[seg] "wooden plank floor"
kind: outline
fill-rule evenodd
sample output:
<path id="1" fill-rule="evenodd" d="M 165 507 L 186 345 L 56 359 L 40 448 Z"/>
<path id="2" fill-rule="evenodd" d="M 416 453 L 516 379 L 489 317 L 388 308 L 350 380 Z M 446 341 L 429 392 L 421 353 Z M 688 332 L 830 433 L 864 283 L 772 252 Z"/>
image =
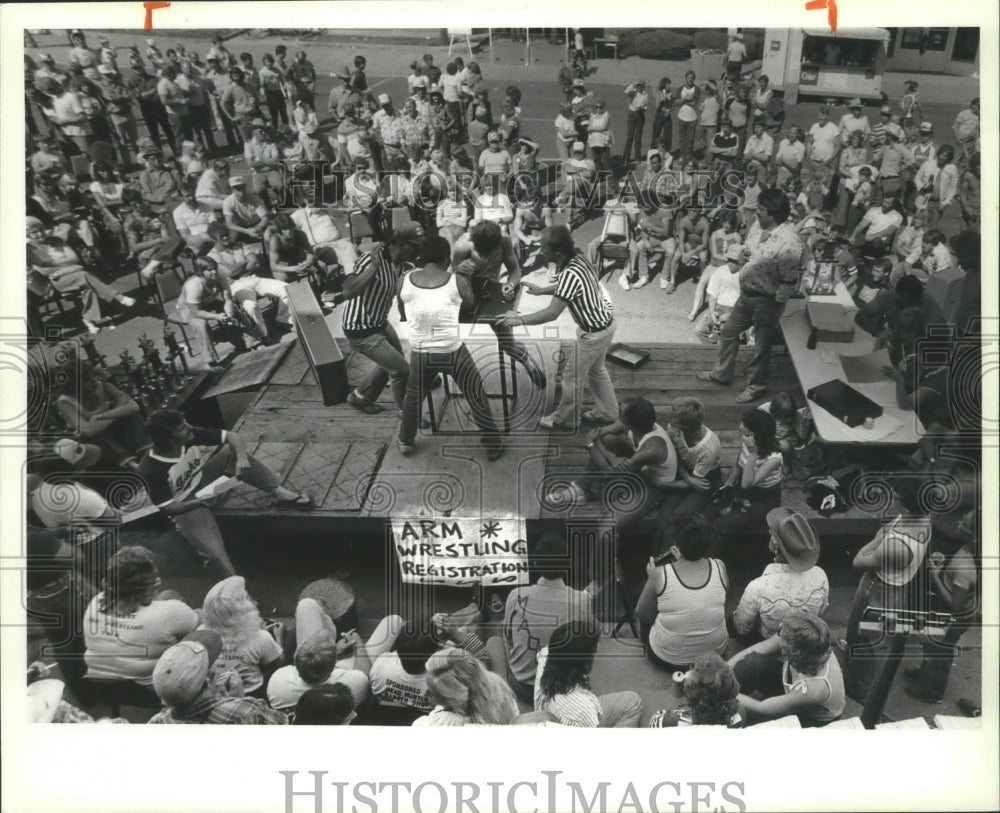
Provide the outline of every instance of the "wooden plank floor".
<path id="1" fill-rule="evenodd" d="M 323 406 L 320 392 L 300 346 L 293 347 L 235 427 L 251 447 L 291 487 L 307 491 L 318 504 L 309 521 L 345 519 L 383 521 L 389 515 L 520 516 L 532 519 L 597 519 L 605 509 L 599 502 L 560 512 L 549 511 L 542 498 L 554 483 L 564 482 L 585 467 L 586 426 L 575 432 L 539 432 L 537 420 L 553 408 L 555 364 L 552 354 L 539 354 L 551 382 L 543 394 L 533 389 L 518 365 L 518 400 L 511 405 L 511 433 L 505 437 L 506 453 L 498 462 L 488 463 L 464 397 L 446 398 L 442 388 L 432 393 L 441 431 L 433 435 L 426 426 L 418 432 L 416 455 L 403 457 L 395 442 L 399 419 L 388 388 L 381 398 L 382 414 L 364 415 L 346 405 Z M 739 420 L 746 407 L 733 399 L 742 387 L 742 370 L 753 351 L 740 349 L 736 385 L 726 388 L 698 380 L 697 373 L 712 368 L 717 349 L 699 345 L 650 345 L 650 360 L 636 371 L 608 363 L 619 399 L 642 395 L 661 411 L 677 396 L 694 395 L 706 405 L 706 424 L 719 432 L 725 466 L 732 465 L 739 450 Z M 248 487 L 239 487 L 228 494 L 218 512 L 225 518 L 304 518 L 304 514 L 272 505 L 271 499 Z M 787 354 L 773 357 L 770 378 L 773 392 L 789 390 L 801 401 L 803 397 Z M 876 519 L 854 510 L 829 520 L 818 518 L 823 529 L 867 530 Z M 351 382 L 357 382 L 370 368 L 370 361 L 351 352 L 347 342 L 340 340 Z M 500 393 L 496 359 L 479 356 L 489 393 Z M 816 518 L 794 482 L 786 488 L 785 503 Z M 495 419 L 501 420 L 501 402 L 491 399 Z"/>

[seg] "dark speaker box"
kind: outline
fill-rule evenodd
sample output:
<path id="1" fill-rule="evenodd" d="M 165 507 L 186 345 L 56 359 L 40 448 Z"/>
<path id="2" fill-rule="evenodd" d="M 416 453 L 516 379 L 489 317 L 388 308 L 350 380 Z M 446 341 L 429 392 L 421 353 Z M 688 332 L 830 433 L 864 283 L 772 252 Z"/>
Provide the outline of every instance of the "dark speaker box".
<path id="1" fill-rule="evenodd" d="M 315 378 L 320 387 L 324 405 L 329 406 L 346 402 L 350 390 L 344 358 L 325 320 L 321 307 L 307 281 L 303 280 L 287 285 L 291 313 L 297 329 L 299 343 L 304 351 Z"/>

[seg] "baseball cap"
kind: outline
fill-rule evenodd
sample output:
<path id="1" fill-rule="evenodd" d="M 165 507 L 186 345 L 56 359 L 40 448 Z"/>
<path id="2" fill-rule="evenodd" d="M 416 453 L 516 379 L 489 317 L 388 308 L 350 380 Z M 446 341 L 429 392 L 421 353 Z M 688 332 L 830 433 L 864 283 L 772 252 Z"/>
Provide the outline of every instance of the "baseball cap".
<path id="1" fill-rule="evenodd" d="M 725 257 L 728 260 L 741 260 L 743 249 L 743 245 L 739 243 L 734 243 L 727 246 Z"/>
<path id="2" fill-rule="evenodd" d="M 813 528 L 805 517 L 785 507 L 778 507 L 770 511 L 766 518 L 769 529 L 789 566 L 798 573 L 808 570 L 816 564 L 820 553 L 819 541 Z"/>
<path id="3" fill-rule="evenodd" d="M 379 104 L 382 105 L 390 104 L 391 102 L 390 96 L 384 93 L 378 95 L 377 99 Z"/>
<path id="4" fill-rule="evenodd" d="M 222 651 L 222 640 L 218 633 L 208 630 L 195 630 L 175 645 L 166 650 L 157 662 L 152 675 L 153 687 L 161 701 L 168 706 L 180 705 L 190 701 L 198 695 L 205 685 L 212 665 Z"/>
<path id="5" fill-rule="evenodd" d="M 490 142 L 500 142 L 500 137 L 499 133 L 495 132 L 489 132 L 486 139 Z"/>
<path id="6" fill-rule="evenodd" d="M 891 108 L 888 106 L 883 106 L 880 111 L 881 116 L 882 115 L 891 115 Z"/>
<path id="7" fill-rule="evenodd" d="M 863 107 L 862 103 L 859 97 L 855 97 L 850 99 L 848 103 L 848 108 L 859 108 Z"/>
<path id="8" fill-rule="evenodd" d="M 894 137 L 899 140 L 903 140 L 905 136 L 903 129 L 898 125 L 894 124 L 890 124 L 885 127 L 885 133 Z"/>
<path id="9" fill-rule="evenodd" d="M 919 126 L 919 130 L 922 132 L 933 132 L 933 124 L 927 121 L 923 121 Z"/>
<path id="10" fill-rule="evenodd" d="M 425 76 L 419 76 L 414 79 L 412 83 L 414 87 L 423 87 L 425 90 L 429 85 L 429 78 Z"/>
<path id="11" fill-rule="evenodd" d="M 246 187 L 246 178 L 241 175 L 235 175 L 229 178 L 229 184 L 231 188 L 242 187 Z"/>
<path id="12" fill-rule="evenodd" d="M 419 224 L 413 223 L 407 223 L 395 228 L 389 242 L 394 245 L 407 244 L 412 244 L 419 245 L 423 240 L 425 236 L 422 228 Z"/>
<path id="13" fill-rule="evenodd" d="M 54 450 L 57 455 L 69 463 L 77 470 L 86 470 L 100 459 L 101 451 L 98 446 L 91 444 L 84 444 L 69 438 L 60 438 L 54 445 Z"/>
<path id="14" fill-rule="evenodd" d="M 584 82 L 582 78 L 576 77 L 572 82 L 572 86 L 577 87 L 584 87 Z"/>
<path id="15" fill-rule="evenodd" d="M 585 147 L 584 142 L 577 141 L 572 144 L 572 152 L 580 151 L 584 151 Z"/>

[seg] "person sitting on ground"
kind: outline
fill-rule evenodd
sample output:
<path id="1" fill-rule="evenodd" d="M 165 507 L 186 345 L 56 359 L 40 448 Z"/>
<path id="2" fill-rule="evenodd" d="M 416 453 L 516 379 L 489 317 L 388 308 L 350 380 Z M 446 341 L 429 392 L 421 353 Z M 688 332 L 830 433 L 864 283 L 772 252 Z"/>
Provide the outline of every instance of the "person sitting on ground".
<path id="1" fill-rule="evenodd" d="M 777 634 L 737 654 L 729 660 L 740 686 L 739 702 L 751 723 L 796 714 L 803 727 L 823 726 L 841 717 L 846 703 L 844 680 L 839 663 L 831 651 L 828 625 L 818 616 L 798 610 L 791 610 L 782 621 Z"/>
<path id="2" fill-rule="evenodd" d="M 491 657 L 493 671 L 504 676 L 518 698 L 525 702 L 531 702 L 537 675 L 537 654 L 548 642 L 556 628 L 571 621 L 592 619 L 591 598 L 587 592 L 569 587 L 564 583 L 568 565 L 558 566 L 556 559 L 567 560 L 567 542 L 564 536 L 547 532 L 538 537 L 528 535 L 528 558 L 530 571 L 537 576 L 534 585 L 516 587 L 507 596 L 500 636 L 491 637 L 486 644 Z"/>
<path id="3" fill-rule="evenodd" d="M 616 522 L 620 529 L 634 524 L 663 500 L 666 491 L 673 487 L 677 474 L 677 457 L 673 444 L 664 428 L 657 423 L 656 411 L 649 401 L 639 396 L 623 400 L 617 420 L 611 424 L 594 430 L 587 445 L 589 460 L 583 476 L 571 482 L 566 488 L 549 495 L 549 500 L 555 504 L 576 505 L 605 495 L 607 488 L 625 477 L 629 483 L 637 476 L 643 481 L 633 487 L 643 494 L 636 507 L 616 513 Z"/>
<path id="4" fill-rule="evenodd" d="M 667 554 L 667 561 L 659 563 L 651 556 L 646 568 L 647 580 L 636 606 L 647 657 L 670 670 L 686 670 L 702 652 L 713 651 L 722 654 L 729 643 L 725 620 L 725 603 L 729 585 L 729 578 L 725 564 L 720 560 L 705 557 L 712 543 L 712 531 L 702 514 L 682 513 L 673 517 L 675 544 Z"/>
<path id="5" fill-rule="evenodd" d="M 660 710 L 651 715 L 648 728 L 684 727 L 696 725 L 723 726 L 730 728 L 741 728 L 746 724 L 737 699 L 740 689 L 732 668 L 716 653 L 708 652 L 698 656 L 689 672 L 685 674 L 682 691 L 686 704 L 677 708 Z"/>
<path id="6" fill-rule="evenodd" d="M 366 644 L 355 630 L 338 631 L 324 608 L 314 598 L 301 598 L 296 610 L 296 647 L 293 663 L 277 670 L 271 677 L 267 686 L 267 698 L 272 707 L 290 713 L 310 689 L 320 686 L 340 685 L 348 691 L 352 701 L 352 708 L 360 708 L 369 695 L 369 673 L 373 660 L 389 650 L 403 626 L 403 620 L 398 616 L 389 616 L 380 623 Z"/>
<path id="7" fill-rule="evenodd" d="M 83 620 L 86 649 L 87 676 L 91 679 L 131 681 L 147 688 L 151 698 L 154 669 L 160 656 L 169 648 L 194 630 L 199 624 L 198 614 L 186 604 L 176 591 L 163 591 L 154 555 L 143 546 L 127 546 L 116 553 L 108 564 L 102 591 L 96 595 L 87 608 Z"/>
<path id="8" fill-rule="evenodd" d="M 869 304 L 884 290 L 889 289 L 890 281 L 893 270 L 893 262 L 890 257 L 873 260 L 870 264 L 865 265 L 859 270 L 855 279 L 850 281 L 849 290 L 853 288 L 853 300 L 860 309 Z"/>
<path id="9" fill-rule="evenodd" d="M 307 689 L 300 697 L 294 709 L 293 725 L 349 725 L 357 716 L 351 691 L 343 684 L 336 683 L 332 684 L 324 684 Z"/>
<path id="10" fill-rule="evenodd" d="M 731 500 L 722 502 L 715 512 L 717 518 L 713 523 L 722 550 L 738 536 L 746 536 L 764 530 L 767 512 L 780 505 L 783 477 L 783 459 L 776 437 L 776 422 L 770 414 L 758 408 L 751 408 L 744 412 L 740 427 L 742 443 L 738 459 L 723 487 L 731 489 Z"/>
<path id="11" fill-rule="evenodd" d="M 883 256 L 890 252 L 896 232 L 902 227 L 903 217 L 897 207 L 898 198 L 888 194 L 883 196 L 880 206 L 870 206 L 849 236 L 850 242 L 858 252 L 876 256 Z"/>
<path id="12" fill-rule="evenodd" d="M 265 688 L 269 678 L 283 663 L 283 643 L 284 627 L 280 624 L 270 629 L 265 626 L 256 603 L 248 594 L 243 576 L 231 576 L 217 583 L 206 593 L 201 612 L 202 625 L 198 628 L 216 632 L 223 640 L 223 650 L 213 666 L 212 673 L 215 679 L 229 671 L 236 671 L 241 677 L 245 695 L 266 700 Z"/>
<path id="13" fill-rule="evenodd" d="M 678 476 L 660 507 L 657 520 L 656 537 L 661 540 L 660 553 L 673 546 L 673 518 L 682 513 L 699 513 L 709 505 L 712 492 L 722 484 L 721 444 L 717 434 L 703 424 L 705 409 L 701 401 L 692 397 L 677 397 L 670 404 L 670 419 L 666 431 L 676 449 L 678 460 Z"/>
<path id="14" fill-rule="evenodd" d="M 65 365 L 56 392 L 55 407 L 75 437 L 86 443 L 96 445 L 100 450 L 104 464 L 120 468 L 130 468 L 137 464 L 139 456 L 152 445 L 145 431 L 138 404 L 109 381 L 90 362 L 79 361 Z"/>
<path id="15" fill-rule="evenodd" d="M 426 622 L 406 621 L 401 628 L 387 650 L 373 660 L 370 672 L 371 690 L 377 708 L 373 712 L 381 724 L 411 725 L 414 720 L 433 709 L 434 701 L 427 695 L 427 681 L 426 662 L 437 651 L 438 646 Z"/>
<path id="16" fill-rule="evenodd" d="M 213 502 L 210 494 L 197 497 L 197 492 L 222 477 L 234 477 L 272 495 L 277 506 L 308 510 L 313 507 L 312 498 L 283 486 L 279 477 L 248 452 L 242 439 L 236 432 L 192 427 L 180 411 L 160 408 L 152 412 L 146 422 L 146 428 L 154 446 L 140 462 L 138 472 L 145 482 L 150 501 L 168 516 L 196 552 L 221 567 L 224 577 L 235 575 L 235 570 L 225 550 L 221 532 L 210 509 Z M 214 447 L 211 452 L 202 452 L 203 447 Z"/>
<path id="17" fill-rule="evenodd" d="M 154 724 L 286 725 L 289 721 L 286 715 L 270 708 L 260 699 L 244 697 L 239 675 L 229 671 L 218 681 L 212 679 L 212 668 L 223 650 L 222 638 L 210 630 L 195 630 L 162 654 L 153 671 L 153 685 L 157 695 L 166 708 L 152 717 L 148 722 Z"/>
<path id="18" fill-rule="evenodd" d="M 622 691 L 599 696 L 591 690 L 590 675 L 600 638 L 600 628 L 591 621 L 574 621 L 562 625 L 554 630 L 548 644 L 538 651 L 538 665 L 534 693 L 534 710 L 551 712 L 561 724 L 577 727 L 627 728 L 638 726 L 642 708 L 641 698 L 635 691 Z"/>
<path id="19" fill-rule="evenodd" d="M 802 515 L 784 507 L 778 507 L 769 512 L 766 519 L 770 531 L 769 550 L 774 556 L 773 562 L 765 567 L 763 574 L 748 584 L 732 617 L 734 632 L 743 637 L 752 635 L 767 638 L 778 633 L 781 622 L 791 610 L 799 610 L 820 616 L 826 611 L 829 603 L 829 584 L 825 572 L 816 565 L 820 552 L 820 542 L 810 522 Z"/>
<path id="20" fill-rule="evenodd" d="M 809 424 L 804 425 L 802 413 L 795 407 L 795 403 L 791 394 L 787 392 L 778 392 L 771 400 L 763 404 L 759 408 L 768 413 L 774 418 L 776 426 L 775 436 L 778 446 L 786 460 L 791 459 L 795 450 L 802 448 L 809 439 Z"/>
<path id="21" fill-rule="evenodd" d="M 463 649 L 445 648 L 432 655 L 426 663 L 427 697 L 436 704 L 430 713 L 417 719 L 411 724 L 415 727 L 444 726 L 460 726 L 468 724 L 497 725 L 509 725 L 519 713 L 517 700 L 512 690 L 500 676 L 487 670 L 482 663 Z"/>

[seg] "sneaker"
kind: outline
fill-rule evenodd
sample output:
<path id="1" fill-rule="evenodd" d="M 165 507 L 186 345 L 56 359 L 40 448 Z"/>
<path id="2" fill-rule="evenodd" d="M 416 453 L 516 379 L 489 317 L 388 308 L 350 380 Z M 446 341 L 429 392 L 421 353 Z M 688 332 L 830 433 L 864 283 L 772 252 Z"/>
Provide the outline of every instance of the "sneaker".
<path id="1" fill-rule="evenodd" d="M 546 495 L 546 503 L 556 510 L 562 510 L 585 504 L 588 500 L 588 495 L 576 482 L 571 482 L 566 486 L 561 486 L 554 489 Z"/>
<path id="2" fill-rule="evenodd" d="M 547 430 L 553 430 L 563 428 L 563 424 L 558 421 L 554 416 L 550 415 L 551 416 L 545 416 L 540 419 L 538 424 L 539 428 Z"/>
<path id="3" fill-rule="evenodd" d="M 101 328 L 97 325 L 85 319 L 83 323 L 87 331 L 92 335 L 96 335 L 100 332 Z"/>
<path id="4" fill-rule="evenodd" d="M 634 283 L 633 288 L 636 289 L 640 289 L 647 285 L 650 281 L 648 276 L 642 276 Z"/>
<path id="5" fill-rule="evenodd" d="M 735 401 L 742 404 L 749 403 L 760 398 L 766 391 L 764 388 L 751 388 L 749 387 L 735 397 Z"/>
<path id="6" fill-rule="evenodd" d="M 136 304 L 136 300 L 134 298 L 123 295 L 119 295 L 114 299 L 125 308 L 131 308 Z"/>
<path id="7" fill-rule="evenodd" d="M 412 456 L 414 453 L 414 446 L 411 444 L 405 443 L 401 440 L 397 440 L 398 449 L 403 456 Z"/>
<path id="8" fill-rule="evenodd" d="M 661 275 L 659 282 L 660 288 L 665 290 L 672 282 L 666 277 Z"/>
<path id="9" fill-rule="evenodd" d="M 667 284 L 662 286 L 664 289 L 666 294 L 671 294 L 675 292 L 676 286 L 674 282 L 671 280 L 667 282 Z"/>
<path id="10" fill-rule="evenodd" d="M 618 283 L 621 288 L 626 291 L 630 291 L 631 287 L 627 277 L 625 273 L 623 272 L 618 279 Z"/>
<path id="11" fill-rule="evenodd" d="M 714 371 L 708 371 L 708 372 L 697 373 L 697 378 L 702 381 L 714 383 L 721 386 L 730 386 L 731 382 L 721 380 L 715 377 Z"/>
<path id="12" fill-rule="evenodd" d="M 371 415 L 381 413 L 383 408 L 352 391 L 348 396 L 347 401 L 348 405 L 361 412 Z"/>

